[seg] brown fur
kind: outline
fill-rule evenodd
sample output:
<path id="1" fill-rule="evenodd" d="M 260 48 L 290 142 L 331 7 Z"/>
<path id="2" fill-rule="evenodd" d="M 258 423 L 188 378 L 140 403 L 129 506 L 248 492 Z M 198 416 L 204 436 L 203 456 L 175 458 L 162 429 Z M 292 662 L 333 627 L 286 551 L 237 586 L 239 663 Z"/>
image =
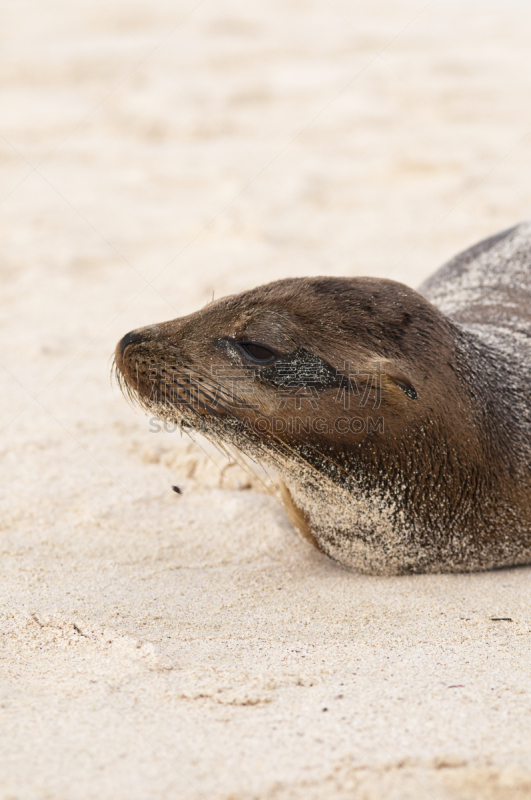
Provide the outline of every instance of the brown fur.
<path id="1" fill-rule="evenodd" d="M 212 303 L 192 315 L 139 330 L 140 341 L 116 350 L 116 367 L 128 390 L 146 408 L 241 450 L 274 466 L 284 482 L 283 499 L 292 523 L 330 557 L 363 571 L 385 573 L 474 569 L 531 562 L 531 478 L 528 423 L 530 358 L 522 367 L 522 354 L 498 350 L 477 331 L 446 315 L 416 291 L 392 281 L 368 278 L 316 278 L 282 280 Z M 278 355 L 273 365 L 254 365 L 233 342 L 260 342 Z M 357 370 L 355 391 L 347 386 L 351 408 L 345 408 L 344 363 Z M 336 430 L 337 421 L 358 417 L 365 423 L 362 432 Z M 289 390 L 299 379 L 305 387 L 299 412 Z M 310 429 L 288 427 L 296 414 L 310 420 Z M 480 248 L 460 270 L 460 276 L 486 252 Z M 475 309 L 483 308 L 483 318 L 490 313 L 479 297 Z M 503 236 L 495 238 L 493 247 L 505 246 Z"/>

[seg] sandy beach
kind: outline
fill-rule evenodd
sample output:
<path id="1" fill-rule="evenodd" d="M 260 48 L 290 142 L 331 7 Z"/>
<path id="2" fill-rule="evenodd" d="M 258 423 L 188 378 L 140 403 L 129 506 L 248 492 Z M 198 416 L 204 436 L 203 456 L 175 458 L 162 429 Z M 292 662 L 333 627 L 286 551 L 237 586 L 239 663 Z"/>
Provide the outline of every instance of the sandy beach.
<path id="1" fill-rule="evenodd" d="M 390 277 L 414 287 L 458 251 L 531 215 L 531 6 L 515 1 L 385 0 L 188 1 L 84 0 L 77 2 L 23 0 L 2 6 L 0 72 L 0 252 L 2 349 L 0 409 L 1 501 L 0 800 L 348 800 L 521 800 L 531 797 L 531 567 L 475 574 L 372 578 L 342 569 L 313 549 L 294 531 L 278 501 L 208 445 L 164 430 L 129 406 L 109 378 L 114 345 L 128 330 L 194 311 L 212 298 L 287 276 L 334 275 Z"/>

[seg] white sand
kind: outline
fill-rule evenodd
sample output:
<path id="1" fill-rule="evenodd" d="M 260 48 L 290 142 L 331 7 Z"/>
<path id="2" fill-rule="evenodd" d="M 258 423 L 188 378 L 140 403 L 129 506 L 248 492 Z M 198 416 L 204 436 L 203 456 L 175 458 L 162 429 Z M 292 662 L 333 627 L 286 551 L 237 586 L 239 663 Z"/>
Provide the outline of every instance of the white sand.
<path id="1" fill-rule="evenodd" d="M 109 358 L 117 339 L 132 328 L 187 313 L 215 296 L 292 275 L 387 275 L 415 285 L 454 252 L 531 214 L 531 51 L 531 6 L 517 2 L 393 0 L 312 0 L 140 2 L 136 0 L 29 1 L 3 4 L 0 98 L 2 346 L 2 650 L 0 692 L 0 797 L 4 800 L 86 800 L 313 798 L 512 800 L 531 797 L 531 568 L 472 575 L 369 578 L 343 571 L 301 541 L 273 498 L 249 488 L 233 467 L 221 473 L 179 435 L 149 432 L 149 421 L 131 410 L 109 384 Z"/>

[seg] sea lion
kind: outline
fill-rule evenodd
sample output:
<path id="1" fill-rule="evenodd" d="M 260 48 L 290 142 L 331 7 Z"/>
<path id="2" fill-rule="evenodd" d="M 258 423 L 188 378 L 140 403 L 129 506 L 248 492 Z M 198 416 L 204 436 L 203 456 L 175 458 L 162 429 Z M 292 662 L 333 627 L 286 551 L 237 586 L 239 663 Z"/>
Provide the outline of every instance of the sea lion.
<path id="1" fill-rule="evenodd" d="M 127 394 L 151 412 L 241 451 L 276 470 L 280 476 L 282 500 L 294 525 L 324 553 L 344 565 L 371 574 L 468 571 L 531 563 L 531 223 L 524 223 L 473 246 L 443 266 L 417 291 L 390 280 L 363 277 L 347 278 L 325 277 L 281 280 L 213 302 L 189 316 L 132 331 L 117 344 L 115 359 L 117 377 Z"/>

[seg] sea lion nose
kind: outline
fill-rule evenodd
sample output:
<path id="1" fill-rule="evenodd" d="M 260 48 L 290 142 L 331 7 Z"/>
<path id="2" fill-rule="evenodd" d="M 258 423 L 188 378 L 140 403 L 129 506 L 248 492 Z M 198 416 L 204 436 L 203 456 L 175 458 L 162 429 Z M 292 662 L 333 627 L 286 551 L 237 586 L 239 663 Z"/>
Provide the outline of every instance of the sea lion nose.
<path id="1" fill-rule="evenodd" d="M 133 332 L 128 332 L 122 339 L 120 343 L 120 349 L 122 358 L 128 345 L 140 342 L 143 339 L 142 334 Z"/>

